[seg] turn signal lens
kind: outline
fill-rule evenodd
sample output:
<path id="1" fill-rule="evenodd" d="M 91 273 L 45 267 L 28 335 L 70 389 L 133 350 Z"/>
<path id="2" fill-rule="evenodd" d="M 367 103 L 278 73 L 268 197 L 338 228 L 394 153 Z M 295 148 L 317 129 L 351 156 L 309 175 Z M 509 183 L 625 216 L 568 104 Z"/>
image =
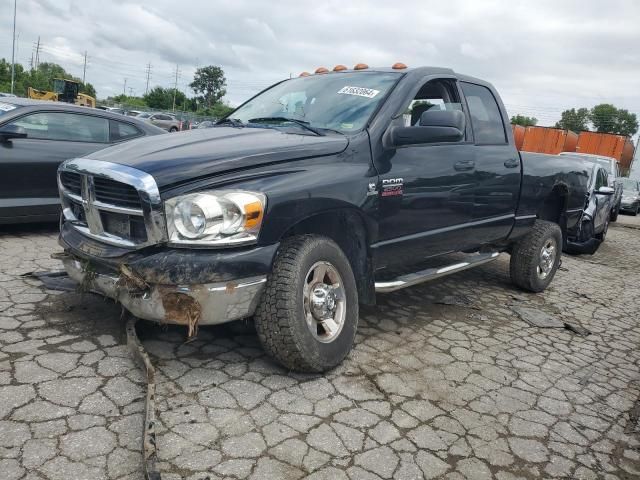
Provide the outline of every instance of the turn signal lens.
<path id="1" fill-rule="evenodd" d="M 407 65 L 403 63 L 399 62 L 393 64 L 392 69 L 406 69 L 407 67 Z"/>
<path id="2" fill-rule="evenodd" d="M 367 69 L 370 67 L 366 64 L 362 63 L 359 63 L 354 66 L 354 70 L 362 70 Z"/>
<path id="3" fill-rule="evenodd" d="M 301 73 L 300 72 L 299 76 L 302 77 L 310 76 L 311 74 L 309 72 L 305 71 Z"/>
<path id="4" fill-rule="evenodd" d="M 336 65 L 333 69 L 334 72 L 339 71 L 347 70 L 347 67 L 345 65 L 339 64 L 340 65 Z"/>
<path id="5" fill-rule="evenodd" d="M 315 70 L 316 75 L 317 74 L 324 74 L 329 72 L 329 70 L 325 67 L 320 67 Z"/>

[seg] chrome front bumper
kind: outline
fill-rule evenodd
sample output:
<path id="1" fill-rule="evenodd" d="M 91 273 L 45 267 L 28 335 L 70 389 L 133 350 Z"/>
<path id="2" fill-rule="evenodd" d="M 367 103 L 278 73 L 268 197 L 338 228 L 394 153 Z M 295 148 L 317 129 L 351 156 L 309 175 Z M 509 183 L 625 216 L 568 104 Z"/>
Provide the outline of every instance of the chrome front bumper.
<path id="1" fill-rule="evenodd" d="M 73 257 L 68 257 L 62 260 L 64 267 L 70 277 L 81 285 L 83 289 L 104 295 L 120 303 L 136 317 L 161 323 L 188 324 L 193 311 L 198 313 L 198 325 L 210 325 L 224 323 L 248 317 L 253 315 L 266 281 L 266 275 L 225 282 L 194 285 L 148 285 L 143 290 L 129 289 L 123 283 L 121 277 L 89 270 L 84 267 L 81 261 Z"/>

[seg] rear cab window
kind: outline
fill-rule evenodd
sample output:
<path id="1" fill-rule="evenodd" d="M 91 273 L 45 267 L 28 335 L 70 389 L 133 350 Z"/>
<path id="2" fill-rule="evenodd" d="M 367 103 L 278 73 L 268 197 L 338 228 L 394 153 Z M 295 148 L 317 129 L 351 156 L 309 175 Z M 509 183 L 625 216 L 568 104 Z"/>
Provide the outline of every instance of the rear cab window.
<path id="1" fill-rule="evenodd" d="M 483 86 L 465 82 L 461 82 L 461 86 L 467 102 L 476 144 L 483 145 L 497 145 L 507 143 L 507 139 L 504 121 L 496 100 L 489 88 Z"/>

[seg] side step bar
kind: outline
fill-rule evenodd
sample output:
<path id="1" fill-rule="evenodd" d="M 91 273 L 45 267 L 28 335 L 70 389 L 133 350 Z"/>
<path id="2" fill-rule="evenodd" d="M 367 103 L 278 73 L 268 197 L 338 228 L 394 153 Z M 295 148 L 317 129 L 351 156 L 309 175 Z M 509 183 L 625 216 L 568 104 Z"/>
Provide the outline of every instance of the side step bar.
<path id="1" fill-rule="evenodd" d="M 430 268 L 401 276 L 391 281 L 375 282 L 375 291 L 378 293 L 389 293 L 421 283 L 432 280 L 490 262 L 498 258 L 500 252 L 492 252 L 473 255 L 463 262 L 437 268 Z"/>

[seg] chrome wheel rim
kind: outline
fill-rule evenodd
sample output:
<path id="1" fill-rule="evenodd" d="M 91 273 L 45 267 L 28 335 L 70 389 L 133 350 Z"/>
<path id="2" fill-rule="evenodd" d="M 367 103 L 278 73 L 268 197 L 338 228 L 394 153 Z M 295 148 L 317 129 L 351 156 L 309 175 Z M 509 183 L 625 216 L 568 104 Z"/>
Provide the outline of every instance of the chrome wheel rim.
<path id="1" fill-rule="evenodd" d="M 343 281 L 338 271 L 331 263 L 324 261 L 314 263 L 306 275 L 303 290 L 303 299 L 305 319 L 310 332 L 317 341 L 324 343 L 330 343 L 338 337 L 345 323 L 346 311 L 346 296 Z"/>
<path id="2" fill-rule="evenodd" d="M 543 245 L 540 251 L 538 260 L 537 273 L 540 279 L 546 279 L 552 271 L 554 266 L 557 254 L 557 244 L 554 238 L 549 238 Z"/>

